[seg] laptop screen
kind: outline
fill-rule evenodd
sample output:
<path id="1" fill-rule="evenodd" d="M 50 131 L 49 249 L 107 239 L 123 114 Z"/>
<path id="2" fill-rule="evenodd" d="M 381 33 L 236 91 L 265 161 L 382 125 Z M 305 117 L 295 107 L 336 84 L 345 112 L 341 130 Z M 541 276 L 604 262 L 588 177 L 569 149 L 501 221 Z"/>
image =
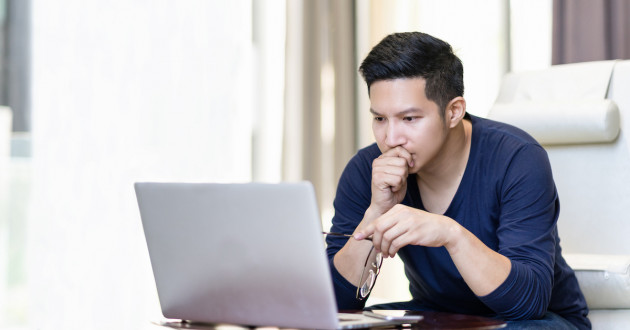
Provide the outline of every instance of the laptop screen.
<path id="1" fill-rule="evenodd" d="M 255 325 L 270 325 L 284 327 L 333 328 L 337 326 L 337 312 L 315 195 L 312 185 L 308 182 L 272 184 L 254 183 L 235 184 L 142 182 L 134 184 L 161 307 L 164 317 L 204 322 Z"/>

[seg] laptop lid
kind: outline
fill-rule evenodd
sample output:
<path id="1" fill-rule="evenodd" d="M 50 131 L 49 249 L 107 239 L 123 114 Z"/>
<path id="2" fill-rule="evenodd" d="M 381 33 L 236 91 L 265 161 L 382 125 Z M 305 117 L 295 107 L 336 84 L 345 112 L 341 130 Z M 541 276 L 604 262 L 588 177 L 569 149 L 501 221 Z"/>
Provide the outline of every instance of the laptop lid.
<path id="1" fill-rule="evenodd" d="M 170 318 L 215 323 L 325 329 L 339 328 L 336 304 L 321 229 L 321 222 L 312 185 L 308 182 L 272 184 L 255 183 L 237 184 L 190 183 L 158 183 L 145 182 L 134 184 L 163 316 Z"/>

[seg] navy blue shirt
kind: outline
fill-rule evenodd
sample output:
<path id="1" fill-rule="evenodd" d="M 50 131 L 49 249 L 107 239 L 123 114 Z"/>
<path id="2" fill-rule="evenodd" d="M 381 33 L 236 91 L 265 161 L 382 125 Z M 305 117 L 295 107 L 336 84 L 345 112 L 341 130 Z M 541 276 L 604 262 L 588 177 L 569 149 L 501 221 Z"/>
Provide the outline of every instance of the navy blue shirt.
<path id="1" fill-rule="evenodd" d="M 508 277 L 496 290 L 485 296 L 476 296 L 462 279 L 446 249 L 417 246 L 406 246 L 397 253 L 404 263 L 412 298 L 427 309 L 478 315 L 495 315 L 510 320 L 541 318 L 548 310 L 564 317 L 579 328 L 590 328 L 587 306 L 573 271 L 563 259 L 556 225 L 559 212 L 559 201 L 546 151 L 531 136 L 519 129 L 509 125 L 473 116 L 467 115 L 472 124 L 471 150 L 463 178 L 451 203 L 444 215 L 458 222 L 493 250 L 509 258 L 512 266 Z M 351 159 L 340 178 L 334 203 L 335 211 L 331 231 L 351 234 L 360 222 L 371 201 L 371 185 L 372 163 L 381 153 L 375 143 L 361 150 Z M 355 299 L 356 288 L 338 273 L 331 260 L 348 239 L 328 235 L 327 248 L 339 309 L 361 309 L 366 302 Z M 402 204 L 425 210 L 414 173 L 408 177 L 407 193 Z"/>

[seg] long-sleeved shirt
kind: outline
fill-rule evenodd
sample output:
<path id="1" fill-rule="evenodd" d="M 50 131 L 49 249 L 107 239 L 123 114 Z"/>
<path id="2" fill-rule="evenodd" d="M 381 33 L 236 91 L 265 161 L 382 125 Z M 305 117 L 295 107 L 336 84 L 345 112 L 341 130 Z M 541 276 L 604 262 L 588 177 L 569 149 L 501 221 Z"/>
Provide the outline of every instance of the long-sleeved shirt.
<path id="1" fill-rule="evenodd" d="M 497 289 L 485 296 L 476 296 L 461 277 L 445 247 L 435 248 L 409 245 L 401 249 L 398 254 L 404 263 L 406 275 L 410 282 L 410 291 L 414 300 L 422 303 L 427 309 L 479 315 L 495 315 L 510 320 L 541 318 L 548 310 L 560 315 L 579 328 L 591 328 L 587 317 L 588 309 L 574 273 L 562 256 L 557 227 L 559 200 L 546 151 L 528 134 L 513 126 L 473 116 L 467 115 L 472 124 L 471 149 L 465 172 L 457 191 L 444 215 L 453 219 L 471 232 L 491 249 L 509 258 L 511 262 L 511 270 L 507 278 Z M 351 234 L 360 222 L 371 201 L 372 163 L 382 152 L 373 144 L 361 150 L 351 159 L 340 178 L 334 203 L 335 211 L 331 231 Z M 333 257 L 346 242 L 347 238 L 327 236 L 327 249 L 339 309 L 359 309 L 364 307 L 364 301 L 355 300 L 356 288 L 340 275 L 334 266 Z M 407 192 L 402 204 L 425 211 L 415 175 L 410 173 L 407 183 Z"/>

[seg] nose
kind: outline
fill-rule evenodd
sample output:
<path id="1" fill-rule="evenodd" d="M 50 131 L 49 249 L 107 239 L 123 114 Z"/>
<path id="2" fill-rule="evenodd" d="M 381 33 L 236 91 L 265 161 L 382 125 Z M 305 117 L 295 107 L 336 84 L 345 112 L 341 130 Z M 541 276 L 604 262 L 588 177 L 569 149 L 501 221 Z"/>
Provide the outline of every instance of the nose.
<path id="1" fill-rule="evenodd" d="M 385 144 L 390 148 L 394 148 L 398 146 L 402 146 L 405 142 L 405 138 L 404 135 L 397 126 L 396 124 L 390 121 L 388 125 L 386 133 Z"/>

